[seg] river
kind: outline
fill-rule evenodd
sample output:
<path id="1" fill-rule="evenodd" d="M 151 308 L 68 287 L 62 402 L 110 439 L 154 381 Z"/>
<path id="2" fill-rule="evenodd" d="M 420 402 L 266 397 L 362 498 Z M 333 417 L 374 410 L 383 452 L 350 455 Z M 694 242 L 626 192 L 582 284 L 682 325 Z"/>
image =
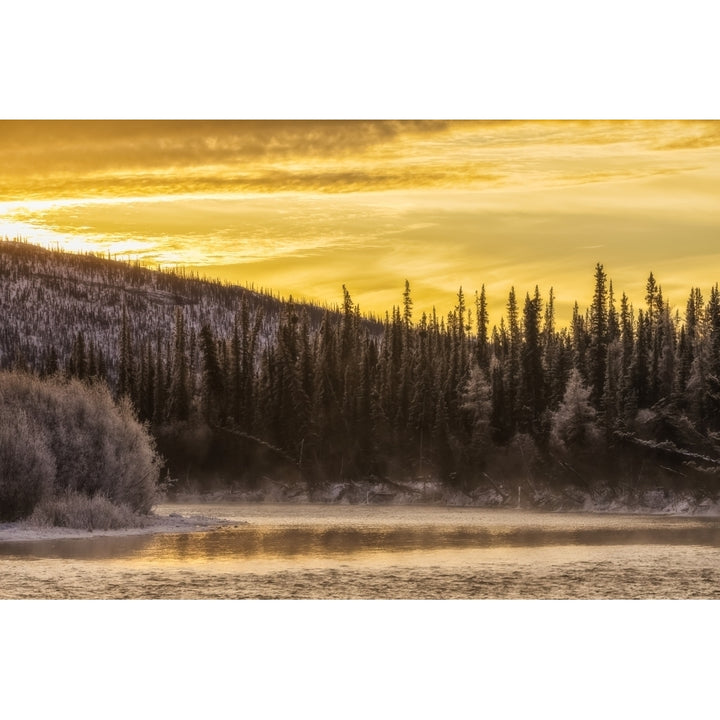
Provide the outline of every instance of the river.
<path id="1" fill-rule="evenodd" d="M 226 504 L 162 505 L 155 509 L 159 516 L 173 513 L 210 515 L 231 524 L 202 532 L 9 542 L 0 542 L 0 598 L 181 598 L 260 599 L 289 598 L 416 599 L 487 598 L 499 599 L 720 598 L 720 522 L 719 518 L 533 512 L 514 510 L 418 506 Z"/>

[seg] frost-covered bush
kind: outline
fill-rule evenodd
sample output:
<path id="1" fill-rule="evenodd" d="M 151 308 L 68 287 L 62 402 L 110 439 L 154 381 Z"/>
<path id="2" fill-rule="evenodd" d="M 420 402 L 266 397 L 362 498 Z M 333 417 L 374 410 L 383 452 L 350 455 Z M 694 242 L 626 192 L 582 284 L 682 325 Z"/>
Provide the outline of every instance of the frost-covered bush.
<path id="1" fill-rule="evenodd" d="M 51 495 L 55 476 L 55 464 L 44 429 L 29 419 L 26 412 L 20 408 L 11 408 L 3 404 L 0 393 L 0 520 L 11 521 L 28 515 L 40 500 Z"/>
<path id="2" fill-rule="evenodd" d="M 42 500 L 35 508 L 29 520 L 32 525 L 95 529 L 104 530 L 143 526 L 144 519 L 133 512 L 128 505 L 112 503 L 102 495 L 92 497 L 76 492 L 70 492 L 64 496 Z"/>
<path id="3" fill-rule="evenodd" d="M 36 495 L 35 503 L 48 496 L 58 497 L 72 493 L 80 493 L 89 497 L 102 496 L 112 503 L 126 505 L 135 512 L 148 513 L 155 500 L 161 464 L 152 439 L 145 427 L 138 422 L 128 402 L 114 403 L 107 386 L 100 384 L 88 385 L 79 381 L 43 380 L 21 373 L 0 373 L 0 408 L 10 420 L 8 436 L 20 432 L 19 424 L 23 415 L 32 435 L 37 439 L 24 450 L 20 445 L 14 451 L 26 456 L 23 465 L 16 462 L 11 481 L 19 485 L 39 483 L 33 478 L 42 477 L 44 490 Z M 27 473 L 33 456 L 37 466 L 54 465 L 50 484 L 47 480 L 49 471 Z M 0 452 L 10 452 L 14 442 L 8 438 L 1 441 Z M 27 515 L 33 509 L 25 506 L 22 514 Z"/>

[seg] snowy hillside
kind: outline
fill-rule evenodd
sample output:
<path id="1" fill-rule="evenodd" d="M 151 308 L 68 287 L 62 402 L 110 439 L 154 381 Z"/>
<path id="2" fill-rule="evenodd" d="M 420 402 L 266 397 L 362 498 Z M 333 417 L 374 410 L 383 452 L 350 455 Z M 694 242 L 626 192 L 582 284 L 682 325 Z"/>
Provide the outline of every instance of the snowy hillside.
<path id="1" fill-rule="evenodd" d="M 261 339 L 271 338 L 284 305 L 279 299 L 247 289 L 206 280 L 178 271 L 156 271 L 91 255 L 79 255 L 47 250 L 25 243 L 4 240 L 0 245 L 0 370 L 18 366 L 41 372 L 53 361 L 47 356 L 54 351 L 59 369 L 65 368 L 71 357 L 78 333 L 82 333 L 85 347 L 104 359 L 108 380 L 113 384 L 117 378 L 123 306 L 137 347 L 170 343 L 176 307 L 182 308 L 191 351 L 197 352 L 195 338 L 203 324 L 208 324 L 216 335 L 228 336 L 243 301 L 247 302 L 251 320 L 262 313 Z M 304 306 L 314 324 L 320 322 L 324 311 L 320 307 Z"/>

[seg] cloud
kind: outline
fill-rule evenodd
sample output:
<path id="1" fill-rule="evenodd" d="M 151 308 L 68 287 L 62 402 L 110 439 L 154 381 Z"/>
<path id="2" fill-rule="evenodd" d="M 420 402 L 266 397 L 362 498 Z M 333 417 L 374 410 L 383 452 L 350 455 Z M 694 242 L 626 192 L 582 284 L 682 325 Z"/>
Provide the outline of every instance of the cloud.
<path id="1" fill-rule="evenodd" d="M 391 142 L 402 136 L 414 137 L 445 132 L 450 124 L 440 121 L 202 121 L 0 121 L 0 157 L 7 172 L 31 172 L 30 162 L 41 157 L 49 171 L 62 170 L 68 172 L 114 168 L 177 167 L 233 163 L 248 160 L 305 156 L 319 158 L 326 156 L 343 157 L 374 146 Z"/>
<path id="2" fill-rule="evenodd" d="M 0 123 L 0 198 L 17 197 L 24 201 L 5 205 L 6 227 L 34 229 L 43 240 L 66 237 L 73 247 L 128 252 L 149 262 L 193 265 L 203 274 L 206 268 L 289 295 L 340 299 L 343 282 L 363 309 L 381 312 L 400 301 L 404 279 L 411 280 L 418 314 L 435 306 L 441 314 L 451 308 L 460 285 L 469 296 L 485 283 L 496 322 L 502 314 L 510 286 L 523 296 L 537 284 L 544 295 L 552 284 L 558 298 L 558 321 L 568 322 L 573 300 L 589 302 L 595 262 L 603 262 L 619 297 L 623 290 L 640 299 L 649 268 L 667 273 L 663 282 L 675 292 L 692 269 L 695 284 L 710 284 L 720 222 L 717 207 L 720 152 L 708 144 L 718 123 L 628 121 L 458 122 L 169 122 L 127 123 Z"/>
<path id="3" fill-rule="evenodd" d="M 465 133 L 473 124 L 436 121 L 196 121 L 119 122 L 105 121 L 0 121 L 0 197 L 7 199 L 60 198 L 220 192 L 350 192 L 400 187 L 468 184 L 497 181 L 501 177 L 486 164 L 470 162 L 463 156 L 446 161 L 441 153 L 455 135 Z M 417 161 L 418 150 L 426 153 Z"/>
<path id="4" fill-rule="evenodd" d="M 688 159 L 672 164 L 666 151 L 658 161 L 658 148 L 708 148 L 720 126 L 716 123 L 636 121 L 55 121 L 0 121 L 0 199 L 119 197 L 190 194 L 307 192 L 344 193 L 419 188 L 464 188 L 605 182 L 688 169 Z"/>
<path id="5" fill-rule="evenodd" d="M 715 142 L 720 125 L 711 123 L 668 123 L 633 121 L 215 121 L 0 121 L 0 197 L 7 199 L 55 197 L 89 197 L 222 192 L 352 192 L 409 187 L 471 187 L 478 184 L 527 182 L 535 171 L 540 178 L 549 173 L 563 174 L 563 166 L 581 160 L 586 164 L 579 182 L 619 172 L 605 165 L 618 157 L 626 163 L 636 155 L 635 171 L 639 173 L 654 148 L 703 147 Z"/>
<path id="6" fill-rule="evenodd" d="M 665 142 L 660 143 L 655 146 L 657 150 L 693 150 L 720 146 L 720 120 L 699 122 L 678 122 L 675 127 L 675 136 Z"/>

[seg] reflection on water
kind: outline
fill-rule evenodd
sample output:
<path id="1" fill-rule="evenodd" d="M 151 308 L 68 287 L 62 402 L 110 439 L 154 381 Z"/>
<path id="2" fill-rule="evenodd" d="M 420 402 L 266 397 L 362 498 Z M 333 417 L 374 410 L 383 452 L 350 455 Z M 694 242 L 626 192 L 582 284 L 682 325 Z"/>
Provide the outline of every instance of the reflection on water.
<path id="1" fill-rule="evenodd" d="M 582 597 L 717 597 L 720 577 L 720 523 L 717 519 L 559 514 L 461 508 L 345 506 L 247 505 L 160 507 L 159 513 L 206 514 L 236 523 L 205 532 L 8 543 L 0 543 L 1 597 L 12 597 Z"/>

